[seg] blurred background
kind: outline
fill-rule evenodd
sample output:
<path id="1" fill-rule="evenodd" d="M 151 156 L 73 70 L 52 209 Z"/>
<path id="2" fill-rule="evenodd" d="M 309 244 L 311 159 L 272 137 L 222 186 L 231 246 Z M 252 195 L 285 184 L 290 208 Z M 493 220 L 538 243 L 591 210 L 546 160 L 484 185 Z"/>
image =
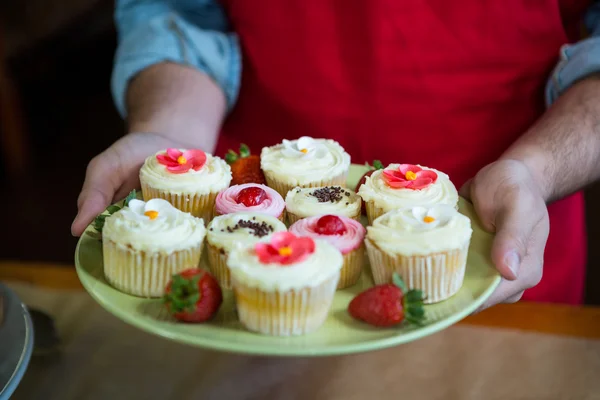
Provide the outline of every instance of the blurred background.
<path id="1" fill-rule="evenodd" d="M 76 212 L 76 202 L 88 161 L 123 134 L 124 124 L 113 105 L 109 85 L 116 40 L 113 24 L 113 1 L 99 0 L 2 0 L 0 6 L 0 184 L 3 230 L 0 248 L 0 269 L 9 264 L 27 268 L 32 266 L 49 265 L 73 268 L 73 256 L 77 240 L 70 235 L 70 224 Z M 600 272 L 597 267 L 600 261 L 600 213 L 600 184 L 587 190 L 589 244 L 589 261 L 586 300 L 587 304 L 600 304 Z"/>

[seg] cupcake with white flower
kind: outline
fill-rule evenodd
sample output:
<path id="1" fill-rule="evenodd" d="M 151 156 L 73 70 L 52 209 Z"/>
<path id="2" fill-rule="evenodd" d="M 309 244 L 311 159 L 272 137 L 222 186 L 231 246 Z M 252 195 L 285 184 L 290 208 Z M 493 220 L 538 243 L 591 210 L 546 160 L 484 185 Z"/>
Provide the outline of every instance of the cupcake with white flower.
<path id="1" fill-rule="evenodd" d="M 405 164 L 390 164 L 384 169 L 380 169 L 373 172 L 358 189 L 358 193 L 365 203 L 369 224 L 382 214 L 391 210 L 421 206 L 425 207 L 443 203 L 457 208 L 458 200 L 458 192 L 448 175 L 435 169 L 419 165 Z"/>
<path id="2" fill-rule="evenodd" d="M 316 139 L 308 137 L 302 137 L 295 140 L 284 140 L 279 144 L 261 149 L 261 168 L 264 173 L 268 185 L 278 191 L 284 198 L 288 191 L 296 187 L 346 186 L 346 180 L 350 164 L 350 156 L 337 141 L 326 139 Z"/>
<path id="3" fill-rule="evenodd" d="M 305 188 L 298 187 L 289 191 L 285 199 L 288 220 L 291 225 L 300 219 L 312 216 L 328 214 L 335 214 L 358 220 L 361 218 L 361 210 L 362 200 L 354 191 L 340 186 L 325 186 L 327 187 Z"/>
<path id="4" fill-rule="evenodd" d="M 168 201 L 161 199 L 153 199 L 146 202 L 134 198 L 125 207 L 106 218 L 102 232 L 104 274 L 108 282 L 116 288 L 126 293 L 142 297 L 161 297 L 172 275 L 188 268 L 195 267 L 199 265 L 206 230 L 203 220 L 175 208 Z"/>
<path id="5" fill-rule="evenodd" d="M 309 236 L 315 239 L 324 240 L 336 247 L 342 253 L 344 262 L 340 274 L 340 279 L 338 283 L 338 289 L 346 288 L 356 284 L 361 275 L 365 259 L 365 253 L 364 238 L 366 233 L 366 229 L 359 221 L 340 215 L 319 215 L 306 218 L 297 221 L 289 227 L 289 232 L 299 236 Z"/>
<path id="6" fill-rule="evenodd" d="M 365 242 L 375 284 L 391 283 L 393 272 L 397 272 L 411 289 L 421 289 L 426 296 L 425 303 L 434 303 L 445 300 L 458 292 L 463 283 L 469 246 L 472 234 L 471 222 L 468 217 L 458 212 L 454 206 L 440 204 L 426 207 L 419 206 L 390 211 L 375 219 L 372 225 L 367 228 L 367 234 Z"/>
<path id="7" fill-rule="evenodd" d="M 285 224 L 277 218 L 273 216 L 255 212 L 237 212 L 216 216 L 207 227 L 207 252 L 210 271 L 220 283 L 223 288 L 227 289 L 231 288 L 229 268 L 227 266 L 227 259 L 230 252 L 236 247 L 240 245 L 250 245 L 255 243 L 264 238 L 268 238 L 274 233 L 288 230 Z"/>
<path id="8" fill-rule="evenodd" d="M 144 200 L 149 200 L 155 198 L 161 198 L 167 200 L 175 207 L 203 219 L 207 224 L 212 219 L 216 196 L 223 190 L 229 187 L 232 177 L 230 166 L 222 159 L 197 149 L 179 149 L 169 148 L 147 157 L 140 170 L 139 176 Z"/>

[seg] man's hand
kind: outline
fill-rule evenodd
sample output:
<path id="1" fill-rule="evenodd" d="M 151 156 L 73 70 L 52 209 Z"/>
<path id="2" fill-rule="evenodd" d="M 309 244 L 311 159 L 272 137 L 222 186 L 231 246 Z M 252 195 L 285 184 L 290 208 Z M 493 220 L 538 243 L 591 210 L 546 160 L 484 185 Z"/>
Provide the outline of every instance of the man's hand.
<path id="1" fill-rule="evenodd" d="M 79 237 L 91 221 L 111 204 L 125 197 L 131 190 L 139 187 L 139 170 L 146 157 L 168 147 L 175 147 L 186 148 L 190 145 L 176 142 L 172 139 L 153 133 L 132 133 L 125 136 L 116 142 L 106 150 L 91 160 L 88 166 L 83 187 L 78 199 L 78 213 L 72 225 L 72 234 Z"/>
<path id="2" fill-rule="evenodd" d="M 520 299 L 524 291 L 538 284 L 542 277 L 543 255 L 549 232 L 549 219 L 546 205 L 539 186 L 527 166 L 520 161 L 505 159 L 486 166 L 470 181 L 461 188 L 461 195 L 472 201 L 483 226 L 486 230 L 496 233 L 492 248 L 491 258 L 503 278 L 501 283 L 497 289 L 481 308 L 483 309 L 499 303 L 514 303 Z"/>

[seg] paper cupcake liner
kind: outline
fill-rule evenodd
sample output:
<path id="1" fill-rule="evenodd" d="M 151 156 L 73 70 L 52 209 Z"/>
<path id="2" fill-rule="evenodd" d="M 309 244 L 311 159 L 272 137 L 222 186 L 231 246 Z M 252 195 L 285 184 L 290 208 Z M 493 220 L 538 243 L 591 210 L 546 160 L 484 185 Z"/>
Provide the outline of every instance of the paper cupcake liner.
<path id="1" fill-rule="evenodd" d="M 173 193 L 153 188 L 142 181 L 141 185 L 144 202 L 154 198 L 159 198 L 167 200 L 176 208 L 180 210 L 191 214 L 196 217 L 202 218 L 206 226 L 212 219 L 214 205 L 218 192 L 210 193 L 202 195 L 192 193 L 186 194 L 181 194 Z"/>
<path id="2" fill-rule="evenodd" d="M 279 181 L 271 176 L 270 176 L 268 172 L 265 172 L 265 176 L 268 186 L 279 192 L 284 199 L 289 191 L 297 187 L 311 187 L 334 186 L 340 186 L 344 188 L 346 187 L 346 184 L 348 172 L 346 172 L 330 179 L 312 182 L 308 184 L 300 185 L 292 185 Z"/>
<path id="3" fill-rule="evenodd" d="M 375 203 L 373 200 L 365 202 L 367 216 L 369 225 L 372 225 L 373 221 L 377 218 L 385 213 L 384 209 L 375 205 Z"/>
<path id="4" fill-rule="evenodd" d="M 390 255 L 380 249 L 369 238 L 365 242 L 375 284 L 391 283 L 394 270 L 400 275 L 409 289 L 421 289 L 426 297 L 424 303 L 429 304 L 439 302 L 447 299 L 457 293 L 461 287 L 464 279 L 469 243 L 461 248 L 427 255 L 413 255 L 409 256 L 395 255 Z"/>
<path id="5" fill-rule="evenodd" d="M 340 272 L 340 279 L 337 286 L 337 289 L 342 289 L 350 287 L 357 283 L 361 275 L 365 259 L 365 246 L 361 245 L 360 247 L 348 253 L 343 256 L 343 266 Z"/>
<path id="6" fill-rule="evenodd" d="M 226 264 L 228 256 L 224 249 L 219 248 L 212 245 L 207 241 L 206 242 L 208 261 L 209 270 L 213 276 L 217 279 L 222 288 L 227 289 L 231 289 L 231 283 L 229 267 Z"/>
<path id="7" fill-rule="evenodd" d="M 258 288 L 248 286 L 232 277 L 232 282 L 239 319 L 248 330 L 272 336 L 284 336 L 301 335 L 316 331 L 325 321 L 329 313 L 334 297 L 338 281 L 340 276 L 339 272 L 316 287 L 308 287 L 298 290 L 291 290 L 283 292 L 276 291 L 272 292 Z"/>
<path id="8" fill-rule="evenodd" d="M 123 292 L 140 297 L 160 297 L 164 295 L 165 288 L 173 275 L 189 268 L 193 268 L 199 266 L 202 249 L 200 243 L 197 247 L 178 251 L 168 254 L 139 251 L 118 245 L 114 242 L 105 238 L 103 242 L 103 252 L 104 274 L 107 281 L 114 287 Z"/>

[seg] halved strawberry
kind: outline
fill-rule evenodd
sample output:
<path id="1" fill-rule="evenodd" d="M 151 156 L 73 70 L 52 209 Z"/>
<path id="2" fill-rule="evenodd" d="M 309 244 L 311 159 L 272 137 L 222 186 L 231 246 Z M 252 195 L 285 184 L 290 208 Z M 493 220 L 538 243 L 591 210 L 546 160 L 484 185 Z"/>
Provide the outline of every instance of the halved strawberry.
<path id="1" fill-rule="evenodd" d="M 212 318 L 216 313 L 221 305 L 223 300 L 222 291 L 216 279 L 208 272 L 204 270 L 196 268 L 191 268 L 174 275 L 166 288 L 163 300 L 168 310 L 176 319 L 186 322 L 203 322 Z"/>
<path id="2" fill-rule="evenodd" d="M 241 144 L 239 154 L 232 150 L 229 150 L 225 157 L 226 162 L 230 165 L 232 173 L 232 178 L 231 185 L 234 185 L 248 183 L 266 184 L 266 180 L 262 171 L 260 163 L 260 156 L 256 155 L 252 155 L 248 146 L 244 144 Z"/>
<path id="3" fill-rule="evenodd" d="M 425 312 L 423 306 L 423 293 L 419 290 L 408 290 L 405 284 L 397 273 L 393 274 L 393 284 L 385 284 L 372 287 L 358 294 L 350 303 L 348 307 L 348 311 L 352 317 L 359 320 L 375 326 L 382 327 L 392 326 L 401 323 L 405 321 L 410 324 L 421 325 L 425 319 Z"/>
<path id="4" fill-rule="evenodd" d="M 373 162 L 373 166 L 372 166 L 367 163 L 366 162 L 366 166 L 370 168 L 369 171 L 365 172 L 361 178 L 358 182 L 355 188 L 355 192 L 359 192 L 360 186 L 366 182 L 366 178 L 370 176 L 377 170 L 384 169 L 384 165 L 378 160 L 374 160 Z M 366 213 L 366 209 L 364 201 L 363 201 L 361 206 L 362 214 L 365 215 Z"/>

